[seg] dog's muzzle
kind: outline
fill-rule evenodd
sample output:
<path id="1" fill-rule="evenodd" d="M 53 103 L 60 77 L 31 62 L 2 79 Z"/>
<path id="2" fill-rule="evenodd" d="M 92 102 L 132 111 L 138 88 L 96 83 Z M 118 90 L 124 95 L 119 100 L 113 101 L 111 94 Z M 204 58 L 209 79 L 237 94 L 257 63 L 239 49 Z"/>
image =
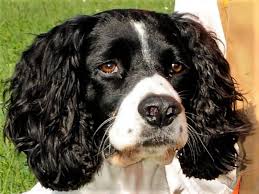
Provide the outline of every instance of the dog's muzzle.
<path id="1" fill-rule="evenodd" d="M 177 92 L 165 78 L 157 74 L 140 80 L 127 96 L 123 100 L 116 115 L 116 118 L 110 128 L 109 133 L 109 139 L 111 144 L 117 151 L 112 158 L 113 163 L 122 163 L 123 166 L 148 158 L 152 158 L 161 163 L 165 164 L 171 161 L 174 155 L 175 150 L 184 146 L 187 141 L 188 136 L 187 131 L 187 125 L 184 107 L 182 106 L 180 97 Z"/>

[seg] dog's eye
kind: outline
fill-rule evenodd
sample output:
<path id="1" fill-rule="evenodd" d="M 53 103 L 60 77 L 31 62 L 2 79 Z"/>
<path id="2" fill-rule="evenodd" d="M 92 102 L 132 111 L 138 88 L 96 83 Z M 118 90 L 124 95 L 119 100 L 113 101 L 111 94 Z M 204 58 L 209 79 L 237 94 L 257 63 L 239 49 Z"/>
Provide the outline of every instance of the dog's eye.
<path id="1" fill-rule="evenodd" d="M 181 72 L 184 68 L 183 65 L 174 63 L 175 64 L 172 64 L 171 68 L 172 66 L 172 73 L 176 74 Z"/>
<path id="2" fill-rule="evenodd" d="M 114 62 L 107 62 L 109 63 L 105 63 L 99 66 L 99 70 L 100 70 L 104 73 L 109 74 L 118 72 L 118 65 Z"/>

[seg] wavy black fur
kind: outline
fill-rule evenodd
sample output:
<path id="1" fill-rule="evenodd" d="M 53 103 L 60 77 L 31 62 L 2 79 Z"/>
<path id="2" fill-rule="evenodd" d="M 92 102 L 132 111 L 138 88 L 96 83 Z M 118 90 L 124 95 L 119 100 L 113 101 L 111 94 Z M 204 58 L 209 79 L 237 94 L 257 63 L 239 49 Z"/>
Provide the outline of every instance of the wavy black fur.
<path id="1" fill-rule="evenodd" d="M 54 28 L 47 33 L 39 35 L 31 46 L 23 53 L 20 61 L 16 66 L 14 75 L 11 81 L 10 90 L 11 94 L 8 104 L 7 120 L 5 126 L 5 135 L 13 140 L 18 150 L 26 153 L 28 159 L 28 163 L 39 181 L 46 187 L 59 190 L 75 189 L 87 182 L 91 181 L 93 175 L 97 170 L 101 163 L 101 159 L 97 157 L 97 149 L 93 145 L 91 137 L 93 133 L 94 128 L 93 116 L 90 109 L 87 104 L 81 84 L 84 70 L 82 70 L 81 61 L 81 50 L 85 45 L 85 37 L 90 30 L 94 23 L 94 19 L 87 16 L 82 16 L 70 20 Z"/>
<path id="2" fill-rule="evenodd" d="M 242 94 L 236 88 L 234 79 L 230 76 L 230 68 L 228 63 L 219 49 L 216 42 L 216 38 L 213 33 L 207 32 L 203 26 L 196 22 L 186 17 L 188 15 L 174 15 L 173 19 L 178 30 L 182 38 L 183 44 L 188 45 L 188 53 L 191 57 L 192 62 L 195 66 L 197 73 L 197 80 L 195 92 L 190 104 L 186 107 L 188 123 L 194 131 L 193 135 L 189 137 L 189 143 L 183 149 L 179 151 L 178 156 L 183 171 L 188 177 L 192 177 L 208 179 L 215 179 L 221 174 L 225 174 L 238 166 L 242 159 L 238 157 L 238 155 L 234 146 L 237 142 L 239 137 L 247 135 L 251 127 L 250 123 L 243 111 L 237 111 L 237 101 L 246 102 Z"/>
<path id="3" fill-rule="evenodd" d="M 189 177 L 193 176 L 198 178 L 213 179 L 232 170 L 238 163 L 238 157 L 234 145 L 242 134 L 246 134 L 249 129 L 249 123 L 246 117 L 235 109 L 237 101 L 243 101 L 243 96 L 236 89 L 233 79 L 230 74 L 229 64 L 224 58 L 215 41 L 215 37 L 209 33 L 199 24 L 183 15 L 175 13 L 171 16 L 147 11 L 129 10 L 116 10 L 101 13 L 95 16 L 83 16 L 77 17 L 55 27 L 47 33 L 37 36 L 34 42 L 23 54 L 16 66 L 14 74 L 10 82 L 10 87 L 6 90 L 11 94 L 7 104 L 7 118 L 4 130 L 5 135 L 14 142 L 18 150 L 26 153 L 30 167 L 43 186 L 58 190 L 67 190 L 76 189 L 82 185 L 90 182 L 102 164 L 102 159 L 92 141 L 92 137 L 97 127 L 106 117 L 100 112 L 109 112 L 110 106 L 104 106 L 103 97 L 106 91 L 127 85 L 120 85 L 122 81 L 116 82 L 114 86 L 107 86 L 99 80 L 94 81 L 86 63 L 88 55 L 91 50 L 88 44 L 95 45 L 95 33 L 108 33 L 100 30 L 102 23 L 108 23 L 115 18 L 126 23 L 132 19 L 153 22 L 155 27 L 161 29 L 168 37 L 172 35 L 181 49 L 174 53 L 181 53 L 193 67 L 192 75 L 188 76 L 189 82 L 175 86 L 175 80 L 171 82 L 176 89 L 182 90 L 184 85 L 192 93 L 185 97 L 183 101 L 188 117 L 188 122 L 193 128 L 187 145 L 177 153 L 184 173 Z M 129 62 L 129 55 L 121 57 Z M 113 111 L 117 103 L 113 98 Z M 125 35 L 131 37 L 133 32 Z M 111 22 L 113 29 L 116 25 Z M 94 27 L 95 31 L 89 36 Z M 103 134 L 99 134 L 101 140 Z"/>

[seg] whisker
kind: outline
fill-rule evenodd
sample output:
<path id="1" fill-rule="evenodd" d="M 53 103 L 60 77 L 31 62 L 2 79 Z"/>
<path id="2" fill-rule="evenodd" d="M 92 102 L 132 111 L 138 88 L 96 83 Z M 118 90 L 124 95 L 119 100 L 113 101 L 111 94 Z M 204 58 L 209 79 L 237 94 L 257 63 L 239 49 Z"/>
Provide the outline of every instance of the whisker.
<path id="1" fill-rule="evenodd" d="M 109 153 L 108 151 L 109 155 L 108 153 L 109 156 L 113 154 L 115 151 L 114 149 L 112 154 L 111 150 L 112 146 L 113 145 L 109 144 Z"/>
<path id="2" fill-rule="evenodd" d="M 208 154 L 214 163 L 214 158 L 212 156 L 209 152 L 208 149 L 207 149 L 199 135 L 196 136 L 204 148 L 205 150 Z M 190 129 L 190 130 L 192 133 L 194 129 L 189 128 L 190 127 L 192 126 L 188 126 L 188 129 Z M 195 133 L 194 132 L 194 134 L 195 134 Z"/>
<path id="3" fill-rule="evenodd" d="M 98 152 L 99 154 L 101 150 L 104 142 L 106 139 L 107 138 L 109 137 L 107 136 L 106 136 L 111 126 L 111 124 L 106 130 L 102 138 L 99 149 L 98 148 Z"/>
<path id="4" fill-rule="evenodd" d="M 181 95 L 182 93 L 185 94 L 185 92 L 190 92 L 190 90 L 182 90 L 178 92 L 178 95 Z"/>
<path id="5" fill-rule="evenodd" d="M 92 138 L 94 138 L 94 137 L 99 130 L 106 124 L 116 118 L 115 116 L 113 117 L 111 117 L 102 122 L 99 126 L 94 133 Z"/>
<path id="6" fill-rule="evenodd" d="M 195 162 L 196 160 L 196 156 L 195 158 L 196 153 L 195 155 L 197 149 L 196 145 L 195 147 L 197 141 L 195 135 L 193 133 L 189 133 L 189 141 L 187 141 L 187 145 L 189 146 L 190 150 L 191 157 L 192 157 Z"/>
<path id="7" fill-rule="evenodd" d="M 190 126 L 192 130 L 192 132 L 200 136 L 208 137 L 208 135 L 200 133 L 199 133 L 196 131 L 195 130 L 189 123 L 188 126 Z M 186 115 L 186 119 L 187 118 L 194 123 L 195 123 L 191 118 Z"/>
<path id="8" fill-rule="evenodd" d="M 101 153 L 104 159 L 106 159 L 105 152 L 105 150 L 109 148 L 110 144 L 110 143 L 105 147 L 104 147 L 107 141 L 109 141 L 108 136 L 105 138 L 102 148 L 103 147 L 101 150 Z"/>
<path id="9" fill-rule="evenodd" d="M 181 90 L 183 91 L 179 91 L 178 94 L 181 99 L 186 99 L 184 98 L 188 96 L 189 94 L 190 96 L 190 91 L 188 90 Z"/>
<path id="10" fill-rule="evenodd" d="M 99 146 L 98 151 L 96 155 L 96 156 L 100 154 L 101 154 L 101 152 L 104 142 L 105 144 L 104 140 L 105 142 L 108 138 L 108 136 L 106 136 L 109 130 L 112 125 L 109 125 L 107 129 L 105 131 L 102 138 Z M 97 147 L 98 147 L 96 144 L 94 145 Z"/>
<path id="11" fill-rule="evenodd" d="M 197 117 L 197 115 L 193 113 L 187 112 L 188 111 L 184 112 L 189 115 L 191 115 Z"/>
<path id="12" fill-rule="evenodd" d="M 199 152 L 201 150 L 198 150 L 198 147 L 194 145 L 197 144 L 198 144 L 199 140 L 200 142 L 201 140 L 199 136 L 199 132 L 198 134 L 192 126 L 188 124 L 188 127 L 187 128 L 190 133 L 189 133 L 191 136 L 191 140 L 193 140 L 194 148 L 195 152 Z"/>
<path id="13" fill-rule="evenodd" d="M 95 146 L 98 147 L 96 144 L 96 142 L 94 140 L 95 135 L 99 132 L 97 131 L 100 131 L 101 128 L 111 121 L 117 117 L 115 116 L 113 117 L 111 117 L 102 122 L 99 126 L 94 133 L 92 137 L 92 140 Z"/>
<path id="14" fill-rule="evenodd" d="M 189 141 L 188 140 L 187 144 L 190 150 L 191 158 L 193 158 L 194 163 L 196 161 L 194 148 L 191 142 Z"/>
<path id="15" fill-rule="evenodd" d="M 106 150 L 109 144 L 105 147 L 104 146 L 107 140 L 108 140 L 108 135 L 104 140 L 104 141 L 103 145 L 99 147 L 98 152 L 97 151 L 96 156 L 103 153 L 104 150 Z M 104 147 L 104 148 L 103 149 L 103 147 Z"/>

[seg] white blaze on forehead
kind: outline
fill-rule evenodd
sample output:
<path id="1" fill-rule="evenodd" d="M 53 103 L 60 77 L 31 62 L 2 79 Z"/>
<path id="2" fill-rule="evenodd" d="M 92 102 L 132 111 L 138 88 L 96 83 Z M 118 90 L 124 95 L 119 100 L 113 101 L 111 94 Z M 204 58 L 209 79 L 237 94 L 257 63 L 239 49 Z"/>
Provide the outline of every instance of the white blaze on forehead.
<path id="1" fill-rule="evenodd" d="M 132 24 L 134 28 L 138 35 L 138 37 L 141 43 L 141 47 L 143 58 L 147 61 L 145 62 L 150 62 L 151 58 L 150 51 L 148 45 L 148 36 L 146 32 L 144 23 L 140 22 L 138 22 L 132 21 Z"/>

